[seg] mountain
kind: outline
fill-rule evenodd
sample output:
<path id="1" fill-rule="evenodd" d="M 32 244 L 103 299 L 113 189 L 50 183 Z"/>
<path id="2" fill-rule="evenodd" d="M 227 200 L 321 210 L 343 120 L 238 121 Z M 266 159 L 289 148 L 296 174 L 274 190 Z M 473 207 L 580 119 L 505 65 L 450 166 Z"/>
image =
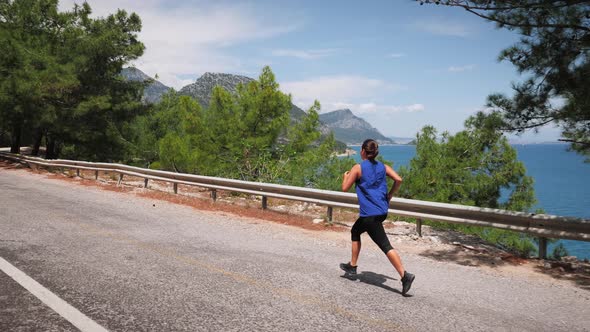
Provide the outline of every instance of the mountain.
<path id="1" fill-rule="evenodd" d="M 207 107 L 212 96 L 212 91 L 215 86 L 220 86 L 234 95 L 237 91 L 237 86 L 240 84 L 246 84 L 255 80 L 245 76 L 221 73 L 214 73 L 206 72 L 193 83 L 183 87 L 179 90 L 179 94 L 190 96 L 196 99 L 203 107 Z"/>
<path id="2" fill-rule="evenodd" d="M 182 88 L 179 92 L 180 95 L 186 95 L 195 98 L 203 107 L 207 107 L 211 98 L 213 88 L 219 85 L 231 93 L 236 93 L 238 84 L 246 84 L 255 80 L 245 76 L 222 73 L 214 73 L 206 72 L 193 83 Z M 291 119 L 296 122 L 306 115 L 306 113 L 298 107 L 293 104 L 290 110 Z M 327 134 L 331 131 L 324 125 L 320 125 L 320 130 L 323 135 Z"/>
<path id="3" fill-rule="evenodd" d="M 416 140 L 416 137 L 403 137 L 389 136 L 389 138 L 395 142 L 397 144 L 405 144 L 412 145 L 409 143 L 411 143 Z M 414 143 L 413 145 L 415 145 Z"/>
<path id="4" fill-rule="evenodd" d="M 182 95 L 190 96 L 196 99 L 203 107 L 207 107 L 211 98 L 213 88 L 218 85 L 222 87 L 231 93 L 236 93 L 238 84 L 246 84 L 255 80 L 245 76 L 221 73 L 211 73 L 207 72 L 200 77 L 193 83 L 183 87 L 178 93 Z M 163 94 L 173 89 L 150 77 L 137 68 L 131 67 L 127 67 L 122 70 L 121 74 L 126 80 L 144 82 L 148 80 L 153 80 L 144 90 L 143 100 L 149 103 L 158 103 Z M 290 112 L 292 121 L 297 122 L 307 114 L 293 103 Z M 324 135 L 330 134 L 330 130 L 327 126 L 320 124 L 320 132 Z"/>
<path id="5" fill-rule="evenodd" d="M 384 136 L 363 119 L 355 116 L 350 110 L 345 109 L 322 114 L 320 114 L 320 132 L 324 136 L 333 131 L 336 139 L 340 145 L 344 146 L 342 142 L 349 144 L 360 144 L 365 138 L 375 138 L 379 143 L 392 144 L 394 141 Z M 213 88 L 218 85 L 222 87 L 231 93 L 236 93 L 238 84 L 246 84 L 254 80 L 245 76 L 221 73 L 213 73 L 207 72 L 197 79 L 195 82 L 184 87 L 178 92 L 181 95 L 186 95 L 195 98 L 203 107 L 207 107 L 211 98 Z M 160 82 L 150 77 L 138 69 L 133 67 L 123 68 L 121 75 L 131 81 L 140 81 L 153 80 L 144 90 L 144 100 L 149 103 L 156 103 L 161 99 L 162 95 L 173 89 L 166 86 Z M 297 122 L 307 114 L 293 103 L 290 112 L 292 122 Z"/>
<path id="6" fill-rule="evenodd" d="M 156 103 L 161 100 L 162 95 L 172 89 L 166 86 L 160 82 L 150 77 L 138 69 L 133 67 L 128 67 L 122 69 L 121 75 L 126 79 L 130 81 L 141 82 L 152 80 L 153 82 L 147 85 L 144 90 L 143 100 L 148 103 Z"/>
<path id="7" fill-rule="evenodd" d="M 348 109 L 343 109 L 321 114 L 320 115 L 320 120 L 330 128 L 334 133 L 336 139 L 344 142 L 347 144 L 361 144 L 366 138 L 373 138 L 381 144 L 392 144 L 396 142 L 385 136 L 363 119 L 356 116 Z"/>

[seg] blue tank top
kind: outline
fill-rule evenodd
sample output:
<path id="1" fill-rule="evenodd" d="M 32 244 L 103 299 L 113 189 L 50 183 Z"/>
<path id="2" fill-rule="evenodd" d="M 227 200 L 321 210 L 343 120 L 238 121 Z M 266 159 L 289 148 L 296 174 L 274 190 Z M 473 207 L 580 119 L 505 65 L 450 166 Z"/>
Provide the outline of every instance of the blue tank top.
<path id="1" fill-rule="evenodd" d="M 361 177 L 356 182 L 356 191 L 360 207 L 360 216 L 362 217 L 384 215 L 388 212 L 387 188 L 386 173 L 385 165 L 378 161 L 365 160 L 360 164 L 361 170 Z"/>

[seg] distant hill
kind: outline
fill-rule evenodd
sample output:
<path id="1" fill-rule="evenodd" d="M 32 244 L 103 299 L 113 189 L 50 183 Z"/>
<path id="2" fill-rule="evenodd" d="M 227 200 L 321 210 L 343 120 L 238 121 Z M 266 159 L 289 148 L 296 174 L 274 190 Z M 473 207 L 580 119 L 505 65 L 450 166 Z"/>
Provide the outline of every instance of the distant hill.
<path id="1" fill-rule="evenodd" d="M 383 135 L 375 128 L 363 119 L 354 115 L 349 109 L 342 109 L 326 113 L 320 114 L 320 120 L 328 126 L 334 133 L 336 139 L 344 142 L 347 144 L 361 144 L 366 138 L 372 138 L 376 140 L 381 144 L 391 144 L 395 143 L 393 140 Z"/>
<path id="2" fill-rule="evenodd" d="M 121 75 L 126 79 L 130 81 L 140 82 L 144 82 L 148 80 L 154 80 L 144 90 L 143 100 L 148 103 L 155 103 L 159 102 L 162 96 L 172 88 L 166 86 L 160 82 L 150 77 L 137 68 L 131 67 L 122 69 Z"/>
<path id="3" fill-rule="evenodd" d="M 389 138 L 395 142 L 397 144 L 402 144 L 415 145 L 415 141 L 414 144 L 409 144 L 416 140 L 416 138 L 414 137 L 401 137 L 389 136 Z"/>
<path id="4" fill-rule="evenodd" d="M 198 100 L 202 106 L 207 107 L 212 96 L 212 91 L 215 86 L 220 86 L 234 95 L 237 91 L 237 86 L 240 84 L 246 84 L 255 80 L 245 76 L 221 73 L 214 73 L 206 72 L 193 83 L 185 86 L 179 90 L 179 94 L 190 96 Z"/>
<path id="5" fill-rule="evenodd" d="M 208 107 L 212 94 L 213 88 L 216 86 L 221 86 L 232 94 L 237 92 L 237 86 L 240 84 L 246 84 L 255 80 L 245 76 L 222 73 L 214 73 L 206 72 L 193 83 L 182 88 L 179 92 L 180 95 L 186 95 L 195 98 L 204 107 Z M 292 107 L 290 111 L 291 119 L 300 120 L 306 113 L 298 107 L 292 104 Z"/>

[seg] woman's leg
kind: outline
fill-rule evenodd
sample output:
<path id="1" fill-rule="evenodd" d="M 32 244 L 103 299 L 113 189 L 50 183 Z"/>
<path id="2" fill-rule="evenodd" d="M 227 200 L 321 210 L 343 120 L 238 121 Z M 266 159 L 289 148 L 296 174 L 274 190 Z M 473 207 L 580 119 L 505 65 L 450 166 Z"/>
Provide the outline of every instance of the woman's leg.
<path id="1" fill-rule="evenodd" d="M 357 266 L 357 263 L 361 248 L 361 242 L 360 240 L 358 241 L 352 241 L 352 253 L 350 263 L 353 266 Z"/>
<path id="2" fill-rule="evenodd" d="M 396 249 L 390 249 L 386 254 L 386 255 L 390 262 L 394 267 L 397 271 L 399 273 L 400 277 L 403 277 L 405 272 L 404 268 L 402 264 L 400 256 L 399 256 L 395 250 Z"/>
<path id="3" fill-rule="evenodd" d="M 391 245 L 389 240 L 384 230 L 382 222 L 386 219 L 386 215 L 381 216 L 377 216 L 373 217 L 368 224 L 367 231 L 372 240 L 375 242 L 386 255 L 390 262 L 400 275 L 400 278 L 404 276 L 405 271 L 400 257 Z"/>
<path id="4" fill-rule="evenodd" d="M 361 216 L 359 217 L 354 224 L 351 229 L 351 239 L 352 243 L 351 256 L 350 265 L 356 268 L 361 248 L 361 234 L 367 230 L 365 228 L 366 224 Z"/>

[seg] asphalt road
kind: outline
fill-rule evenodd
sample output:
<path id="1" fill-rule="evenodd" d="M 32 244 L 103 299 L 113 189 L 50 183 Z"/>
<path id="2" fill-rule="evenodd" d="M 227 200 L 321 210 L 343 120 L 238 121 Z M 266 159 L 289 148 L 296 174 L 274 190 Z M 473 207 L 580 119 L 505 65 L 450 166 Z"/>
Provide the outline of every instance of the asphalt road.
<path id="1" fill-rule="evenodd" d="M 0 331 L 76 331 L 74 324 L 7 274 L 7 263 L 21 271 L 99 326 L 112 331 L 459 331 L 590 331 L 590 293 L 574 286 L 518 276 L 508 276 L 401 252 L 402 258 L 408 270 L 417 275 L 410 297 L 401 297 L 399 278 L 382 253 L 365 236 L 358 281 L 343 278 L 337 264 L 348 260 L 350 247 L 348 233 L 315 232 L 258 220 L 196 210 L 189 207 L 64 182 L 25 172 L 0 169 L 0 257 L 7 262 L 0 271 Z"/>

